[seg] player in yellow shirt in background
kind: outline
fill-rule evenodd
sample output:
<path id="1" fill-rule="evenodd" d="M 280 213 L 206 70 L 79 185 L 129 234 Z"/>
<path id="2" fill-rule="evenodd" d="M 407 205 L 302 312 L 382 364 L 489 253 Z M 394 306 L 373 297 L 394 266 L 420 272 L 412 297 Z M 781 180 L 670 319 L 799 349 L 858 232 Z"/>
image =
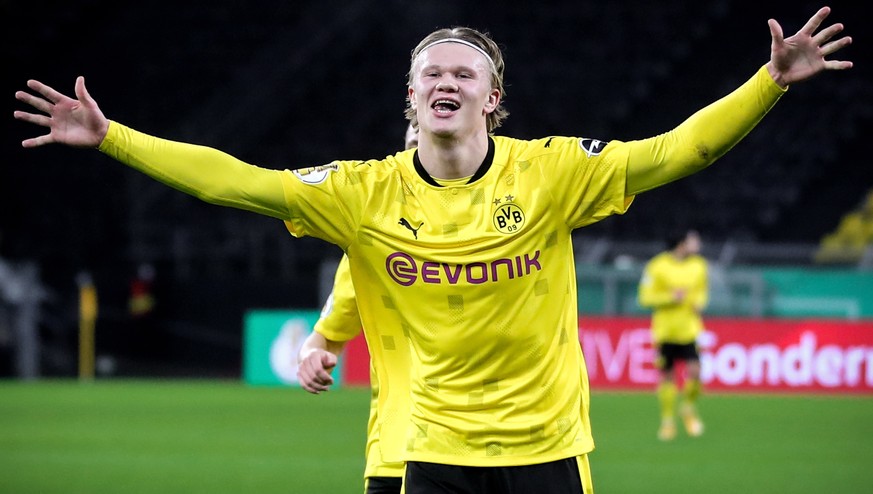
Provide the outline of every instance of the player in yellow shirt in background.
<path id="1" fill-rule="evenodd" d="M 557 135 L 527 140 L 492 134 L 509 112 L 502 106 L 504 62 L 500 47 L 487 34 L 468 28 L 438 29 L 424 38 L 412 52 L 407 85 L 407 116 L 419 132 L 419 146 L 378 160 L 340 160 L 319 166 L 273 170 L 251 165 L 213 148 L 153 137 L 105 117 L 80 76 L 76 81 L 75 100 L 33 79 L 17 97 L 37 112 L 14 111 L 15 118 L 48 128 L 48 133 L 21 141 L 28 148 L 54 143 L 97 150 L 172 187 L 210 203 L 242 209 L 284 220 L 292 235 L 316 237 L 338 245 L 347 254 L 358 306 L 379 383 L 380 442 L 384 460 L 406 462 L 403 486 L 407 493 L 593 494 L 588 455 L 595 448 L 588 416 L 589 388 L 579 341 L 572 231 L 627 210 L 634 196 L 708 167 L 747 135 L 791 86 L 825 71 L 851 69 L 852 62 L 825 59 L 852 41 L 850 37 L 833 38 L 844 29 L 840 23 L 819 29 L 831 10 L 824 6 L 795 34 L 785 39 L 780 25 L 770 18 L 770 58 L 740 87 L 697 112 L 669 132 L 632 142 Z M 386 365 L 404 345 L 409 355 L 409 394 L 395 393 Z"/>
<path id="2" fill-rule="evenodd" d="M 344 254 L 339 263 L 335 277 L 333 289 L 311 334 L 307 338 L 301 348 L 299 355 L 298 379 L 302 387 L 309 392 L 316 394 L 327 391 L 334 381 L 329 372 L 335 367 L 338 358 L 346 343 L 358 335 L 363 329 L 359 315 L 347 259 Z M 367 424 L 367 441 L 365 449 L 366 463 L 364 475 L 365 483 L 364 494 L 399 494 L 401 490 L 404 463 L 383 460 L 380 437 L 380 429 L 387 427 L 379 413 L 379 402 L 380 388 L 378 376 L 371 362 L 370 368 L 371 398 L 369 418 Z M 405 346 L 399 346 L 398 354 L 384 362 L 391 379 L 392 391 L 408 395 L 409 361 Z"/>
<path id="3" fill-rule="evenodd" d="M 639 287 L 638 297 L 640 305 L 652 309 L 651 330 L 653 343 L 657 352 L 656 366 L 659 370 L 660 379 L 657 391 L 661 415 L 661 423 L 657 437 L 662 440 L 671 440 L 676 436 L 675 409 L 678 392 L 675 362 L 682 361 L 685 365 L 685 378 L 680 413 L 687 433 L 694 438 L 703 434 L 703 426 L 696 409 L 696 401 L 701 391 L 700 370 L 700 360 L 696 340 L 703 328 L 701 314 L 708 302 L 708 272 L 707 261 L 700 255 L 701 241 L 698 232 L 691 230 L 669 239 L 669 250 L 658 254 L 646 264 Z"/>
<path id="4" fill-rule="evenodd" d="M 363 329 L 359 314 L 347 256 L 343 255 L 335 273 L 333 288 L 312 333 L 304 342 L 299 353 L 298 380 L 302 387 L 310 393 L 317 394 L 328 389 L 333 382 L 330 370 L 336 365 L 338 357 L 347 342 L 356 337 Z M 378 409 L 380 387 L 377 374 L 371 362 L 370 368 L 371 400 L 367 431 L 365 479 L 365 494 L 400 494 L 404 466 L 403 462 L 391 462 L 382 460 L 380 436 L 380 416 Z M 408 354 L 401 357 L 386 361 L 386 367 L 391 376 L 392 388 L 408 396 L 409 388 Z M 418 132 L 412 125 L 408 125 L 404 139 L 405 149 L 416 148 L 418 143 Z M 397 348 L 398 355 L 408 348 L 402 345 Z"/>

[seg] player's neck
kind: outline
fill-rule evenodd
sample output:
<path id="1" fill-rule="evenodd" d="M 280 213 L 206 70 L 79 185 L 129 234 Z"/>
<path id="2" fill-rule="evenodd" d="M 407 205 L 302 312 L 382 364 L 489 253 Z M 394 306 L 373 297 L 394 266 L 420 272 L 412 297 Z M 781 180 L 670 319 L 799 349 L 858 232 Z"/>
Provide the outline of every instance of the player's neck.
<path id="1" fill-rule="evenodd" d="M 689 258 L 690 253 L 685 250 L 681 248 L 677 249 L 674 249 L 672 252 L 673 257 L 678 260 L 685 260 L 688 256 Z"/>
<path id="2" fill-rule="evenodd" d="M 431 177 L 439 179 L 454 179 L 468 177 L 474 174 L 482 163 L 488 152 L 488 137 L 486 132 L 465 138 L 420 138 L 418 150 L 419 158 L 423 167 Z"/>

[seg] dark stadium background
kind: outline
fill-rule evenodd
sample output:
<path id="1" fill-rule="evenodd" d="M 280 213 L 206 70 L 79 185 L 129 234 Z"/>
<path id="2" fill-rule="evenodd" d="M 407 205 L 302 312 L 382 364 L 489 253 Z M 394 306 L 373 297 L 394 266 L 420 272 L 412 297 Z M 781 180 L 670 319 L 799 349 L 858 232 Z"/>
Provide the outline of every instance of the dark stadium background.
<path id="1" fill-rule="evenodd" d="M 279 221 L 244 212 L 210 206 L 144 178 L 94 151 L 74 151 L 58 146 L 24 151 L 18 143 L 42 130 L 11 118 L 13 109 L 23 108 L 12 95 L 33 77 L 71 95 L 75 76 L 86 75 L 89 90 L 109 118 L 162 137 L 210 145 L 267 168 L 293 168 L 325 163 L 335 158 L 380 158 L 402 147 L 405 77 L 412 47 L 434 28 L 459 24 L 490 32 L 505 50 L 508 120 L 499 133 L 524 138 L 564 134 L 626 141 L 670 130 L 689 114 L 741 84 L 769 58 L 768 17 L 778 19 L 790 36 L 825 2 L 790 1 L 463 2 L 459 1 L 211 2 L 114 2 L 102 1 L 0 2 L 3 42 L 0 255 L 10 263 L 35 263 L 49 296 L 42 308 L 41 335 L 45 348 L 41 370 L 48 375 L 75 375 L 77 272 L 91 272 L 99 290 L 98 349 L 123 357 L 121 372 L 137 375 L 232 376 L 240 374 L 242 313 L 249 308 L 319 307 L 318 268 L 322 260 L 339 258 L 339 249 L 314 239 L 293 240 Z M 830 20 L 845 22 L 856 43 L 834 58 L 854 60 L 852 71 L 826 74 L 792 89 L 751 135 L 713 167 L 695 176 L 641 195 L 628 213 L 579 231 L 582 237 L 634 241 L 658 240 L 672 226 L 696 225 L 709 241 L 751 241 L 763 244 L 816 243 L 873 187 L 873 167 L 866 149 L 873 126 L 873 95 L 869 7 L 859 2 L 834 1 Z M 144 261 L 156 267 L 157 320 L 147 333 L 127 325 L 128 282 Z M 11 374 L 10 353 L 0 353 L 0 375 Z"/>

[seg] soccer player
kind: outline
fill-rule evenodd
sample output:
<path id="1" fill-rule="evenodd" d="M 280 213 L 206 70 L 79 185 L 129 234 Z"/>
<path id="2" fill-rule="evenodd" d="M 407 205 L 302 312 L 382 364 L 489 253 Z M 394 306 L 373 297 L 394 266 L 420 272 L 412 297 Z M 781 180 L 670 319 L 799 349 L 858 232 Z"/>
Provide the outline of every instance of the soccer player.
<path id="1" fill-rule="evenodd" d="M 358 335 L 362 328 L 347 258 L 345 254 L 341 259 L 335 274 L 333 289 L 312 332 L 304 342 L 299 353 L 298 380 L 303 388 L 311 393 L 318 394 L 328 389 L 334 383 L 330 373 L 346 343 Z M 400 462 L 386 462 L 382 460 L 380 435 L 379 388 L 378 377 L 371 363 L 370 379 L 372 388 L 370 412 L 367 426 L 365 489 L 365 494 L 399 494 L 401 490 L 404 464 Z M 395 355 L 384 361 L 385 370 L 391 374 L 392 389 L 401 396 L 409 396 L 409 358 L 406 344 L 395 347 Z M 404 137 L 405 150 L 416 148 L 418 143 L 418 132 L 410 123 Z M 405 432 L 404 424 L 394 426 Z M 408 408 L 408 403 L 403 403 L 404 408 Z M 394 438 L 403 438 L 395 433 Z"/>
<path id="2" fill-rule="evenodd" d="M 362 329 L 348 264 L 348 257 L 344 255 L 339 263 L 335 277 L 333 289 L 311 334 L 305 340 L 299 353 L 298 380 L 304 389 L 315 394 L 327 391 L 334 381 L 330 373 L 346 343 L 358 335 Z M 379 378 L 372 363 L 370 373 L 372 391 L 369 417 L 367 425 L 366 464 L 364 473 L 366 494 L 400 494 L 404 465 L 402 461 L 383 461 L 382 456 L 383 441 L 379 432 L 393 426 L 402 433 L 391 436 L 399 439 L 405 431 L 404 424 L 384 424 L 381 416 L 388 412 L 379 413 L 379 403 L 380 391 Z M 390 373 L 391 389 L 400 395 L 409 395 L 409 358 L 406 346 L 398 345 L 393 355 L 383 362 L 385 370 Z"/>
<path id="3" fill-rule="evenodd" d="M 419 147 L 374 161 L 340 161 L 293 171 L 258 168 L 214 149 L 150 136 L 106 118 L 79 76 L 73 99 L 39 82 L 28 80 L 29 91 L 16 92 L 17 99 L 34 107 L 37 113 L 15 111 L 16 118 L 49 128 L 49 133 L 22 141 L 24 148 L 56 143 L 96 149 L 168 185 L 212 203 L 244 209 L 282 219 L 294 236 L 310 235 L 335 243 L 347 254 L 363 327 L 368 332 L 370 353 L 381 387 L 379 412 L 402 412 L 405 432 L 401 450 L 382 446 L 384 461 L 406 461 L 404 489 L 409 492 L 593 493 L 587 455 L 594 447 L 587 415 L 588 384 L 577 334 L 577 307 L 572 240 L 573 230 L 627 210 L 635 195 L 708 167 L 752 130 L 790 86 L 825 71 L 849 69 L 852 62 L 825 59 L 852 41 L 850 37 L 833 38 L 844 29 L 840 23 L 819 29 L 831 10 L 824 6 L 794 35 L 786 39 L 778 22 L 770 19 L 771 58 L 740 87 L 707 106 L 670 131 L 648 139 L 625 141 L 553 136 L 527 141 L 493 135 L 508 113 L 502 105 L 504 61 L 500 49 L 487 34 L 468 28 L 440 29 L 426 36 L 413 51 L 408 76 L 408 116 L 419 131 Z M 410 394 L 399 398 L 382 363 L 401 345 L 409 345 Z"/>
<path id="4" fill-rule="evenodd" d="M 661 422 L 658 432 L 658 438 L 666 441 L 676 437 L 675 404 L 678 392 L 675 377 L 675 362 L 680 361 L 685 364 L 685 379 L 680 413 L 686 432 L 694 438 L 703 434 L 703 426 L 696 409 L 696 401 L 701 391 L 700 370 L 700 360 L 696 340 L 703 328 L 701 314 L 708 302 L 708 286 L 707 261 L 700 255 L 701 241 L 698 231 L 690 230 L 667 240 L 670 249 L 657 255 L 646 264 L 639 287 L 638 298 L 640 305 L 652 309 L 651 330 L 652 340 L 657 352 L 656 366 L 659 371 L 659 383 L 657 393 L 661 415 Z"/>

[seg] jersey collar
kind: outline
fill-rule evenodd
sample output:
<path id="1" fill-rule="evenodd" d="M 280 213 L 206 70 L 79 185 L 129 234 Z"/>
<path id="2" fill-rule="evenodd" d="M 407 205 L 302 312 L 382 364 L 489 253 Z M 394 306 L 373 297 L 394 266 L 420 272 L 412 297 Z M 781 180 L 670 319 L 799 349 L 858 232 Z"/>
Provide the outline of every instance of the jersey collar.
<path id="1" fill-rule="evenodd" d="M 486 155 L 482 162 L 474 174 L 470 178 L 466 184 L 472 183 L 484 176 L 490 168 L 493 162 L 495 151 L 495 144 L 492 137 L 488 135 L 488 150 Z M 413 158 L 414 167 L 419 176 L 427 183 L 436 187 L 442 187 L 424 168 L 419 158 L 418 150 L 416 148 Z"/>

